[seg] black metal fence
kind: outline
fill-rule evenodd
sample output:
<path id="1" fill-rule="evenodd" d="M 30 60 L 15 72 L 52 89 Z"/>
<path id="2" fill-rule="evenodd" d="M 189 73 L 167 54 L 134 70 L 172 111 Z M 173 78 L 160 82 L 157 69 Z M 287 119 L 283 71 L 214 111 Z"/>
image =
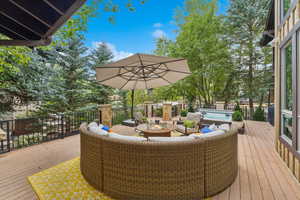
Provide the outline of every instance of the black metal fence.
<path id="1" fill-rule="evenodd" d="M 131 117 L 130 114 L 130 109 L 125 110 L 124 108 L 116 108 L 112 109 L 112 124 L 115 125 L 120 124 L 125 120 L 129 119 Z"/>
<path id="2" fill-rule="evenodd" d="M 10 120 L 0 121 L 0 128 L 6 133 L 0 137 L 0 154 L 16 149 L 25 147 L 57 139 L 62 139 L 65 137 L 77 134 L 79 133 L 79 128 L 81 123 L 86 122 L 99 121 L 99 116 L 100 116 L 98 111 L 90 111 L 86 112 L 77 112 L 65 114 L 58 115 L 54 115 L 43 117 L 37 117 L 31 118 Z"/>
<path id="3" fill-rule="evenodd" d="M 200 105 L 199 108 L 202 109 L 216 109 L 216 105 Z"/>

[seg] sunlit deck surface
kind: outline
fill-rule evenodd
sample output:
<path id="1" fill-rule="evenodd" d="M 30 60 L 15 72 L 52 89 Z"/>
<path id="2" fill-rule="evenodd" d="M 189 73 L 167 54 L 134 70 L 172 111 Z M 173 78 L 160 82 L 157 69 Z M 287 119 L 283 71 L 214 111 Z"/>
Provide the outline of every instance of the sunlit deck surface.
<path id="1" fill-rule="evenodd" d="M 277 154 L 274 148 L 274 129 L 269 124 L 260 122 L 247 121 L 246 130 L 246 135 L 239 135 L 239 174 L 236 180 L 232 186 L 220 194 L 212 198 L 212 199 L 253 200 L 263 199 L 268 200 L 274 199 L 281 200 L 289 200 L 300 199 L 300 186 L 294 178 L 284 163 Z M 79 136 L 77 135 L 62 140 L 58 140 L 14 151 L 6 154 L 0 155 L 0 199 L 7 200 L 17 199 L 28 200 L 37 199 L 26 178 L 31 175 L 60 163 L 71 159 L 78 156 L 80 152 L 80 145 Z"/>

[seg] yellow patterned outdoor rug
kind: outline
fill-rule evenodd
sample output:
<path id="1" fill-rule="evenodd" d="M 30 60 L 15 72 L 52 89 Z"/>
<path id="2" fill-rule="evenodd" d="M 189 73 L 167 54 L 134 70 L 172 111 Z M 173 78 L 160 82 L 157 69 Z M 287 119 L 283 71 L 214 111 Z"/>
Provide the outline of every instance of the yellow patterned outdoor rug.
<path id="1" fill-rule="evenodd" d="M 88 184 L 85 180 L 81 174 L 80 169 L 80 159 L 79 157 L 72 160 L 65 162 L 53 167 L 28 177 L 28 179 L 34 190 L 40 200 L 62 200 L 66 199 L 79 200 L 113 200 L 113 199 L 98 191 Z"/>

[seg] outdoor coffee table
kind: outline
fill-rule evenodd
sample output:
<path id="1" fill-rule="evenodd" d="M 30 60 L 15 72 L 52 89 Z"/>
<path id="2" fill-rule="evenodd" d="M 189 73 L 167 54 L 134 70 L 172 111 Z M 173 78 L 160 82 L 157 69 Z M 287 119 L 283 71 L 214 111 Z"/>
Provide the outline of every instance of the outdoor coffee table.
<path id="1" fill-rule="evenodd" d="M 170 128 L 164 127 L 160 125 L 155 125 L 143 124 L 139 124 L 136 129 L 141 132 L 143 133 L 144 137 L 148 138 L 149 137 L 171 137 L 171 135 L 172 129 Z"/>

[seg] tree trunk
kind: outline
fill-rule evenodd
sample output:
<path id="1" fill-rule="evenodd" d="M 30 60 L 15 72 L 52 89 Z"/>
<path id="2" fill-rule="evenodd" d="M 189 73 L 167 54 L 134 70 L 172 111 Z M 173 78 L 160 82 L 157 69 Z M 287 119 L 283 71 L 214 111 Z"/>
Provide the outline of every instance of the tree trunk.
<path id="1" fill-rule="evenodd" d="M 249 98 L 248 96 L 249 100 L 250 115 L 250 119 L 252 119 L 254 111 L 253 100 L 253 65 L 255 64 L 255 60 L 254 56 L 255 52 L 255 47 L 253 47 L 253 40 L 251 40 L 253 38 L 252 33 L 252 29 L 250 26 L 249 31 L 251 33 L 250 42 L 249 62 L 249 67 L 248 78 L 249 76 L 248 82 L 249 92 L 248 90 Z"/>
<path id="2" fill-rule="evenodd" d="M 262 93 L 261 96 L 259 106 L 261 107 L 263 103 L 264 99 L 264 93 Z"/>

